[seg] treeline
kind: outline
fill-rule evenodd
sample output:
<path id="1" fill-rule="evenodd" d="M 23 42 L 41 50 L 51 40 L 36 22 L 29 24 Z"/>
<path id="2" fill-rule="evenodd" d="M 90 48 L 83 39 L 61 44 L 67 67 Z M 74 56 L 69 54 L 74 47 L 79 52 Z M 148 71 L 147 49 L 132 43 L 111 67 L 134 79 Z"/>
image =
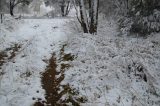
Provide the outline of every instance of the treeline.
<path id="1" fill-rule="evenodd" d="M 8 12 L 12 15 L 10 16 L 14 16 L 14 9 L 19 6 L 21 6 L 23 8 L 29 5 L 33 0 L 0 0 L 0 13 L 8 13 Z"/>
<path id="2" fill-rule="evenodd" d="M 60 6 L 60 11 L 59 11 L 63 17 L 67 16 L 69 13 L 72 7 L 73 8 L 77 11 L 76 12 L 77 18 L 81 26 L 84 33 L 88 33 L 95 34 L 97 33 L 98 19 L 98 14 L 99 4 L 99 0 L 44 0 L 46 5 L 46 6 L 50 6 L 54 8 L 55 7 L 58 5 L 58 9 Z"/>
<path id="3" fill-rule="evenodd" d="M 129 32 L 134 33 L 138 33 L 142 35 L 146 35 L 151 33 L 154 32 L 160 32 L 160 0 L 100 0 L 100 12 L 103 12 L 107 16 L 111 16 L 118 20 L 119 25 L 121 29 L 124 29 L 128 31 Z"/>
<path id="4" fill-rule="evenodd" d="M 106 17 L 110 17 L 113 19 L 115 19 L 119 25 L 119 27 L 121 31 L 129 34 L 134 33 L 136 33 L 140 35 L 147 35 L 153 32 L 160 32 L 160 0 L 72 0 L 74 1 L 74 5 L 78 6 L 77 11 L 77 17 L 81 25 L 84 32 L 93 34 L 97 33 L 98 19 L 98 14 L 101 13 L 105 14 Z"/>
<path id="5" fill-rule="evenodd" d="M 58 11 L 62 16 L 66 16 L 68 15 L 70 10 L 73 5 L 72 1 L 74 0 L 0 0 L 0 13 L 3 13 L 1 12 L 6 13 L 7 11 L 7 13 L 9 12 L 13 17 L 14 15 L 14 10 L 16 7 L 20 7 L 24 8 L 26 5 L 26 7 L 30 5 L 31 3 L 35 5 L 35 7 L 34 5 L 34 9 L 32 10 L 37 10 L 38 7 L 39 9 L 39 5 L 36 5 L 37 4 L 44 2 L 45 5 L 48 6 L 53 7 L 55 10 L 57 7 L 62 11 Z"/>
<path id="6" fill-rule="evenodd" d="M 81 26 L 84 33 L 88 33 L 95 34 L 97 33 L 98 21 L 98 19 L 99 13 L 103 13 L 107 17 L 111 17 L 116 20 L 119 25 L 120 30 L 123 31 L 131 33 L 137 33 L 142 35 L 146 35 L 151 33 L 154 32 L 160 32 L 160 0 L 40 0 L 44 2 L 46 6 L 49 6 L 54 8 L 54 10 L 58 8 L 59 9 L 58 13 L 62 16 L 64 17 L 68 15 L 71 9 L 71 8 L 75 8 L 76 12 L 77 18 Z M 22 7 L 27 6 L 32 2 L 38 2 L 39 0 L 0 0 L 0 12 L 5 11 L 9 11 L 12 16 L 14 15 L 14 10 L 16 6 L 21 5 Z"/>

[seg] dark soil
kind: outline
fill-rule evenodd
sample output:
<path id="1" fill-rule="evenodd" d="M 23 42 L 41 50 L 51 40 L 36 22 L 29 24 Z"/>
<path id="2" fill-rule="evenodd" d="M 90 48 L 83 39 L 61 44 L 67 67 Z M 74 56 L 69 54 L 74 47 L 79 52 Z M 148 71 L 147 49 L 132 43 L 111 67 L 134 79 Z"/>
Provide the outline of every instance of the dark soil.
<path id="1" fill-rule="evenodd" d="M 43 101 L 39 98 L 34 98 L 34 100 L 38 101 L 33 105 L 36 106 L 68 106 L 67 103 L 71 103 L 74 106 L 80 106 L 80 103 L 85 101 L 82 97 L 76 98 L 73 97 L 79 94 L 78 93 L 75 89 L 71 88 L 69 84 L 67 85 L 61 85 L 61 83 L 64 79 L 65 75 L 64 74 L 65 70 L 72 66 L 68 65 L 70 64 L 64 64 L 64 63 L 60 65 L 61 69 L 57 71 L 57 62 L 60 61 L 72 61 L 74 58 L 74 56 L 70 54 L 65 54 L 64 51 L 64 47 L 67 45 L 64 45 L 61 50 L 60 53 L 60 57 L 61 57 L 58 61 L 55 57 L 55 55 L 54 53 L 49 61 L 49 64 L 46 69 L 46 70 L 42 75 L 41 79 L 42 87 L 46 92 L 45 97 L 46 101 Z M 61 97 L 66 94 L 69 95 L 65 100 L 61 100 Z M 56 75 L 60 76 L 57 79 Z"/>

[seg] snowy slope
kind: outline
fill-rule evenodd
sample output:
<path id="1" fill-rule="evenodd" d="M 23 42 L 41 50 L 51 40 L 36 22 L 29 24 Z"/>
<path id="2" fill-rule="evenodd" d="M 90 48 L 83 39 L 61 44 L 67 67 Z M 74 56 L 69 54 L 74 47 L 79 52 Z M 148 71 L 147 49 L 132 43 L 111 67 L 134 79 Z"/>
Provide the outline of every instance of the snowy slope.
<path id="1" fill-rule="evenodd" d="M 99 31 L 98 35 L 83 34 L 81 33 L 77 34 L 77 32 L 73 33 L 69 38 L 68 45 L 66 49 L 66 53 L 72 53 L 77 58 L 71 63 L 72 67 L 69 70 L 65 72 L 65 80 L 63 81 L 63 85 L 67 83 L 78 91 L 81 96 L 88 99 L 87 103 L 80 104 L 86 106 L 160 106 L 160 34 L 155 34 L 151 35 L 147 38 L 136 37 L 128 36 L 120 36 L 114 23 L 109 22 L 106 20 L 101 23 L 99 27 Z"/>
<path id="2" fill-rule="evenodd" d="M 51 56 L 51 53 L 59 51 L 59 47 L 67 40 L 66 31 L 62 28 L 65 28 L 65 23 L 69 20 L 61 19 L 55 19 L 51 20 L 43 19 L 33 20 L 35 19 L 23 20 L 19 22 L 22 24 L 17 24 L 17 21 L 14 20 L 9 18 L 4 24 L 1 24 L 0 45 L 0 51 L 5 51 L 6 49 L 7 48 L 12 47 L 15 45 L 20 45 L 20 46 L 13 56 L 13 57 L 5 61 L 5 62 L 1 68 L 0 71 L 4 75 L 0 75 L 0 100 L 1 106 L 29 106 L 31 105 L 36 101 L 32 99 L 40 96 L 43 100 L 44 98 L 44 91 L 41 86 L 40 77 L 40 73 L 44 71 L 47 64 L 42 60 L 48 60 Z M 4 27 L 8 27 L 9 26 L 5 24 L 7 24 L 11 25 L 12 29 L 13 30 L 9 30 Z M 13 50 L 6 51 L 9 56 L 13 53 Z"/>

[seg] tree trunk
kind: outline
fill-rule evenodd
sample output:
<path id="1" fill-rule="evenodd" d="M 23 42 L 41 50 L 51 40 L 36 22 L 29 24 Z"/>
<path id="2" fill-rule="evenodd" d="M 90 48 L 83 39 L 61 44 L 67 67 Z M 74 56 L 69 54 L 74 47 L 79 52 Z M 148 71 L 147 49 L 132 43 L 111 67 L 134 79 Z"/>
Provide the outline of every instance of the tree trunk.
<path id="1" fill-rule="evenodd" d="M 62 17 L 66 16 L 64 14 L 64 6 L 61 6 L 61 11 Z"/>
<path id="2" fill-rule="evenodd" d="M 70 1 L 68 1 L 67 4 L 65 11 L 65 15 L 66 17 L 69 13 L 70 9 Z"/>
<path id="3" fill-rule="evenodd" d="M 13 16 L 14 16 L 13 12 L 13 8 L 11 9 L 10 10 L 10 15 Z"/>
<path id="4" fill-rule="evenodd" d="M 99 4 L 99 0 L 90 0 L 90 27 L 89 31 L 92 35 L 93 34 L 97 33 L 98 19 L 98 12 Z"/>
<path id="5" fill-rule="evenodd" d="M 11 0 L 10 1 L 10 15 L 13 16 L 14 16 L 13 12 L 14 8 L 14 2 Z"/>
<path id="6" fill-rule="evenodd" d="M 63 0 L 61 3 L 61 14 L 63 18 L 65 15 L 65 0 Z"/>
<path id="7" fill-rule="evenodd" d="M 88 33 L 89 32 L 88 28 L 89 30 L 88 26 L 88 22 L 86 12 L 84 5 L 84 0 L 81 0 L 80 3 L 80 13 L 81 21 L 81 25 L 83 29 L 84 33 Z"/>
<path id="8" fill-rule="evenodd" d="M 98 19 L 98 14 L 99 4 L 99 0 L 88 0 L 89 10 L 89 16 L 87 16 L 86 10 L 84 2 L 84 0 L 80 0 L 79 4 L 80 10 L 80 16 L 81 20 L 80 18 L 80 23 L 83 29 L 84 33 L 96 34 L 97 33 Z"/>
<path id="9" fill-rule="evenodd" d="M 3 14 L 1 12 L 1 23 L 3 23 Z"/>
<path id="10" fill-rule="evenodd" d="M 2 1 L 0 0 L 0 11 L 1 19 L 1 23 L 3 23 L 3 16 L 2 11 L 3 13 L 2 5 Z"/>
<path id="11" fill-rule="evenodd" d="M 93 0 L 91 0 L 89 1 L 90 9 L 89 7 L 90 15 L 90 27 L 89 31 L 91 34 L 95 32 L 94 23 L 95 19 L 94 21 L 94 4 Z"/>

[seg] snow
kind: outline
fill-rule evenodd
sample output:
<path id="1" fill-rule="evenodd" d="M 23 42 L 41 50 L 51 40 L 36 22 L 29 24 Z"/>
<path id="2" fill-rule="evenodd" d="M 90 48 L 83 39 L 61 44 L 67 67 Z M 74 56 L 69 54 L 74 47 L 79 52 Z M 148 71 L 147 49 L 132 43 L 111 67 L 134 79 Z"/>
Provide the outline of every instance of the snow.
<path id="1" fill-rule="evenodd" d="M 94 35 L 79 33 L 75 31 L 69 37 L 68 45 L 65 50 L 66 53 L 71 53 L 76 56 L 75 60 L 70 63 L 73 67 L 65 72 L 65 78 L 62 84 L 68 84 L 77 90 L 81 96 L 88 99 L 88 101 L 80 105 L 87 106 L 147 106 L 159 106 L 160 104 L 160 43 L 160 34 L 153 34 L 146 38 L 130 36 L 121 36 L 117 30 L 116 24 L 112 21 L 102 19 L 100 23 L 98 35 Z M 145 76 L 148 78 L 146 82 Z M 69 25 L 73 27 L 72 24 Z"/>
<path id="2" fill-rule="evenodd" d="M 67 39 L 66 33 L 64 29 L 62 28 L 65 28 L 65 23 L 68 21 L 65 19 L 55 19 L 51 20 L 43 19 L 30 19 L 22 20 L 17 22 L 17 21 L 11 18 L 7 18 L 5 19 L 10 21 L 5 21 L 5 23 L 1 24 L 1 28 L 0 39 L 4 39 L 0 41 L 0 49 L 2 52 L 6 48 L 10 47 L 15 44 L 21 44 L 21 48 L 17 53 L 16 51 L 16 56 L 12 59 L 8 60 L 5 64 L 4 63 L 1 70 L 0 68 L 0 72 L 4 72 L 5 74 L 0 76 L 0 102 L 2 106 L 29 106 L 36 102 L 34 101 L 36 100 L 32 100 L 32 98 L 40 98 L 44 99 L 44 95 L 45 91 L 42 89 L 41 84 L 41 77 L 40 73 L 45 71 L 45 69 L 47 64 L 43 61 L 42 60 L 46 59 L 46 60 L 50 58 L 52 53 L 54 52 L 58 52 L 60 48 L 60 47 Z M 12 30 L 8 31 L 5 27 L 9 25 Z M 27 73 L 31 74 L 27 77 Z M 39 93 L 36 92 L 39 91 Z M 7 25 L 4 24 L 9 24 Z"/>
<path id="3" fill-rule="evenodd" d="M 4 74 L 0 76 L 0 102 L 2 106 L 32 106 L 35 102 L 34 98 L 40 98 L 44 99 L 45 92 L 41 85 L 41 73 L 44 72 L 47 65 L 47 63 L 42 60 L 48 60 L 51 56 L 53 52 L 56 53 L 60 52 L 61 46 L 67 44 L 65 48 L 65 54 L 70 53 L 74 55 L 74 60 L 65 62 L 71 64 L 72 67 L 65 71 L 65 78 L 61 84 L 64 85 L 68 84 L 79 92 L 79 95 L 74 95 L 74 97 L 78 96 L 88 100 L 84 103 L 79 104 L 82 106 L 160 106 L 160 38 L 159 33 L 155 34 L 154 33 L 147 37 L 146 38 L 134 36 L 125 36 L 118 32 L 117 25 L 111 20 L 100 19 L 98 33 L 97 35 L 93 35 L 81 33 L 77 22 L 73 20 L 60 18 L 61 19 L 32 19 L 16 20 L 6 16 L 4 24 L 0 24 L 0 51 L 4 51 L 8 48 L 12 47 L 16 44 L 21 45 L 14 58 L 7 60 L 0 70 L 0 72 L 4 72 Z M 67 94 L 60 99 L 67 99 Z M 7 51 L 10 56 L 12 51 Z"/>

